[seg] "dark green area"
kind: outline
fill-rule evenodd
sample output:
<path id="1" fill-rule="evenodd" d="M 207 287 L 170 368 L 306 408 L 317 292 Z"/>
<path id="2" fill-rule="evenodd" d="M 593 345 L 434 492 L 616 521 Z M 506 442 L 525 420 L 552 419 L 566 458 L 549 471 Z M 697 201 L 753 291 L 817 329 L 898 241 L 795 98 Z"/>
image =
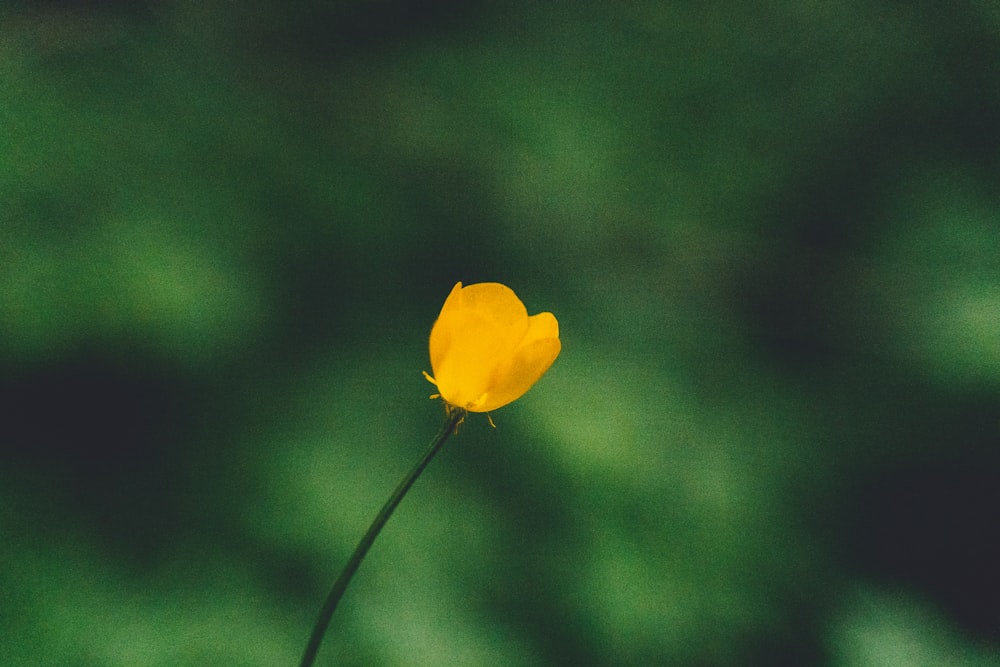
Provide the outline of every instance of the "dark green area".
<path id="1" fill-rule="evenodd" d="M 444 420 L 425 380 L 428 330 L 454 282 L 502 281 L 534 311 L 552 310 L 560 320 L 563 355 L 528 395 L 486 419 L 469 418 L 405 499 L 349 588 L 319 657 L 327 665 L 872 665 L 1000 665 L 1000 30 L 995 2 L 539 3 L 257 2 L 6 3 L 0 11 L 0 660 L 2 665 L 295 665 L 329 586 L 374 514 Z"/>

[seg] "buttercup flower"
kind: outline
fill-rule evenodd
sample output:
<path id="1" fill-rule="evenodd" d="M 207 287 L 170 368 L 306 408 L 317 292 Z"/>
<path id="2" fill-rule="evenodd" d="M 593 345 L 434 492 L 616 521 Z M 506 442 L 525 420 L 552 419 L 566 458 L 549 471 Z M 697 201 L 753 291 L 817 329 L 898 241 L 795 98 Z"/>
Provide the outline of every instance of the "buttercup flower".
<path id="1" fill-rule="evenodd" d="M 355 548 L 332 588 L 319 614 L 299 667 L 312 667 L 332 617 L 348 586 L 375 540 L 403 498 L 432 459 L 466 416 L 466 411 L 489 412 L 519 398 L 544 374 L 561 350 L 556 317 L 547 312 L 529 317 L 523 304 L 509 287 L 495 283 L 474 284 L 464 288 L 458 282 L 446 300 L 430 334 L 430 360 L 436 379 L 424 372 L 425 377 L 440 390 L 432 398 L 441 397 L 447 402 L 446 419 L 441 430 L 415 465 L 395 489 Z"/>
<path id="2" fill-rule="evenodd" d="M 440 397 L 456 408 L 473 412 L 488 412 L 504 406 L 525 394 L 549 368 L 561 350 L 557 319 L 549 311 L 528 317 L 526 307 L 509 287 L 498 283 L 480 283 L 463 287 L 460 281 L 454 287 L 446 300 L 430 334 L 430 355 L 433 377 L 424 372 L 425 377 L 437 386 Z"/>

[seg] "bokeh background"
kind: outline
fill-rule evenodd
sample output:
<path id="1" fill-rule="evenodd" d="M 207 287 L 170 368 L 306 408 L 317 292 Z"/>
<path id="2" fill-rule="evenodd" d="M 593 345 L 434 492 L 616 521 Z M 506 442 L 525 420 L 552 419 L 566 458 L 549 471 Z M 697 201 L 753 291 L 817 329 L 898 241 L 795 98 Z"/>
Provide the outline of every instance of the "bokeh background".
<path id="1" fill-rule="evenodd" d="M 563 355 L 527 396 L 486 419 L 470 418 L 405 499 L 349 589 L 320 653 L 320 665 L 687 665 L 1000 666 L 1000 8 L 991 0 L 950 2 L 426 2 L 124 2 L 4 2 L 0 16 L 0 657 L 2 665 L 296 665 L 324 596 L 358 537 L 444 419 L 425 379 L 428 330 L 454 282 L 504 281 L 533 311 L 552 310 L 561 323 Z"/>

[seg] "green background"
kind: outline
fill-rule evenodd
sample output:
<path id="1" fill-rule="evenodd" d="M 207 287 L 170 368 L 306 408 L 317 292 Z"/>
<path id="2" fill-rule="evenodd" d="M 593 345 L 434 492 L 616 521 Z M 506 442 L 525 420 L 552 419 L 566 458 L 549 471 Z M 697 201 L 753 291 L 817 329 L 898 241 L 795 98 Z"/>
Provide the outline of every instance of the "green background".
<path id="1" fill-rule="evenodd" d="M 559 317 L 563 354 L 526 397 L 492 414 L 469 418 L 414 487 L 367 558 L 334 618 L 318 664 L 407 666 L 436 665 L 1000 665 L 1000 13 L 995 2 L 443 2 L 257 2 L 5 2 L 0 13 L 0 664 L 76 666 L 295 665 L 323 599 L 358 537 L 444 419 L 425 379 L 428 330 L 454 282 L 503 281 L 534 311 Z"/>

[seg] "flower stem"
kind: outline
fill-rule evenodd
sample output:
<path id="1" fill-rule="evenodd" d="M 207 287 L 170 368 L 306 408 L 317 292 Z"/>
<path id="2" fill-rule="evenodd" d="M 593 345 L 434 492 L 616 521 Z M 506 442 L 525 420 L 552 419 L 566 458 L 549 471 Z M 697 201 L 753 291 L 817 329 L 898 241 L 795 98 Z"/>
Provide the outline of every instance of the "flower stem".
<path id="1" fill-rule="evenodd" d="M 441 430 L 425 451 L 421 458 L 399 484 L 384 505 L 358 544 L 333 586 L 318 617 L 302 660 L 299 667 L 311 667 L 314 661 L 333 614 L 349 583 L 378 535 L 410 488 L 465 416 L 465 410 L 449 410 L 447 419 Z"/>

